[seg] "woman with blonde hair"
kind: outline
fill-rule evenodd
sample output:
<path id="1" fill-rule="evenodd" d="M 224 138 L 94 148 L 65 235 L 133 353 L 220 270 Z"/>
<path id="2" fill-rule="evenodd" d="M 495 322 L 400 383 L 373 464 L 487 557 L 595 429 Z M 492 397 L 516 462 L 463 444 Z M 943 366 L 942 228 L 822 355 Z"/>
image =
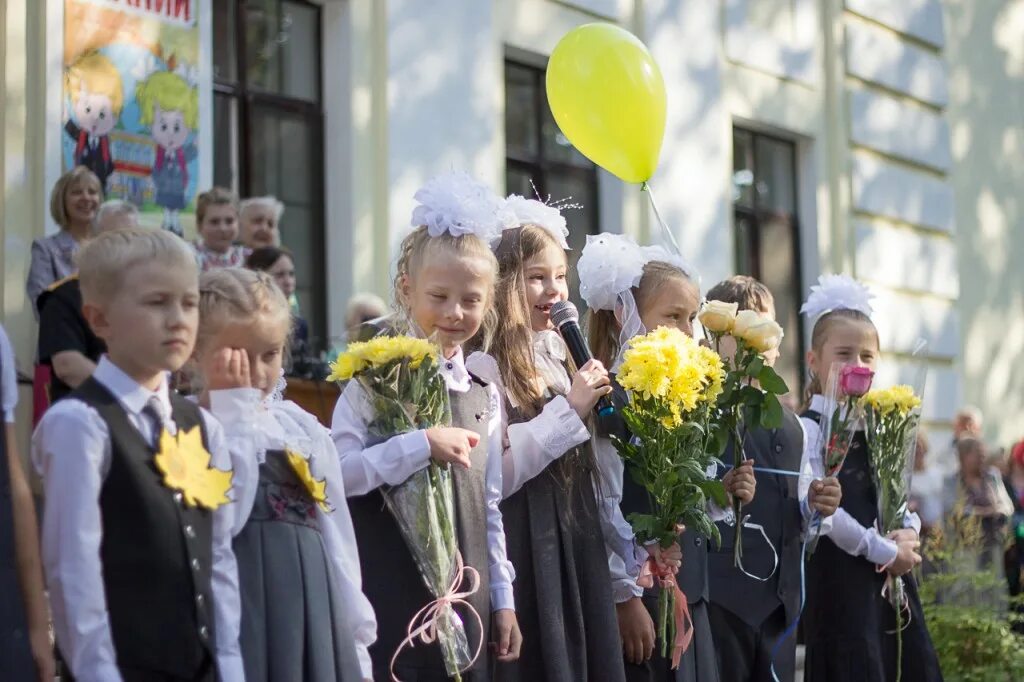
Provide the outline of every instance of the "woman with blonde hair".
<path id="1" fill-rule="evenodd" d="M 50 211 L 54 220 L 61 228 L 56 234 L 34 240 L 31 247 L 31 261 L 26 288 L 33 310 L 37 314 L 37 300 L 40 294 L 53 283 L 69 276 L 76 271 L 74 257 L 83 241 L 89 237 L 92 231 L 99 206 L 103 199 L 103 191 L 99 178 L 85 166 L 77 166 L 60 177 L 54 186 L 50 198 Z"/>

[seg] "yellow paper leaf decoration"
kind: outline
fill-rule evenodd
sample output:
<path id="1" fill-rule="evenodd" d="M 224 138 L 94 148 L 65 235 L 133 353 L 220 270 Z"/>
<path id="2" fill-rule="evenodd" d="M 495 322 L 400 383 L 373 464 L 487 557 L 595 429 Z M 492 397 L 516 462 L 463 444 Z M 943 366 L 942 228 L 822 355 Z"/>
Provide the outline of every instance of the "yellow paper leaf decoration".
<path id="1" fill-rule="evenodd" d="M 287 448 L 285 452 L 293 470 L 311 497 L 324 512 L 332 512 L 333 508 L 328 501 L 327 496 L 325 479 L 317 479 L 313 476 L 309 462 L 306 458 Z"/>
<path id="2" fill-rule="evenodd" d="M 161 431 L 155 462 L 157 468 L 163 475 L 163 482 L 166 487 L 182 492 L 184 503 L 192 507 L 199 506 L 212 510 L 231 501 L 227 494 L 231 487 L 233 473 L 229 471 L 222 471 L 211 466 L 211 455 L 203 445 L 200 427 L 196 426 L 189 430 L 180 430 L 173 436 L 165 429 Z"/>

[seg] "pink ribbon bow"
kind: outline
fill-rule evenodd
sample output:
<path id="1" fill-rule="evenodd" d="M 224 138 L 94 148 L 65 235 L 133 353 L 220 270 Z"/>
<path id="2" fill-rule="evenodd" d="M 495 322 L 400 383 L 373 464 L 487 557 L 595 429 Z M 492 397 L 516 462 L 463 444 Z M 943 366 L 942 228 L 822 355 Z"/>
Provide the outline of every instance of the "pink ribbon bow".
<path id="1" fill-rule="evenodd" d="M 687 650 L 692 641 L 694 632 L 693 623 L 689 611 L 687 598 L 680 588 L 673 573 L 669 570 L 661 571 L 652 556 L 643 565 L 637 580 L 638 585 L 645 588 L 652 588 L 656 577 L 660 588 L 669 588 L 674 590 L 674 608 L 675 638 L 672 651 L 671 668 L 675 671 L 679 666 L 682 654 Z"/>
<path id="2" fill-rule="evenodd" d="M 460 550 L 456 550 L 455 557 L 456 564 L 452 581 L 446 593 L 420 609 L 412 618 L 407 629 L 407 636 L 395 651 L 390 663 L 390 671 L 393 682 L 401 682 L 394 672 L 394 666 L 400 654 L 405 647 L 414 647 L 417 639 L 424 644 L 431 644 L 437 640 L 438 621 L 446 608 L 451 608 L 460 603 L 477 620 L 479 631 L 483 633 L 483 624 L 479 614 L 465 599 L 478 591 L 480 582 L 479 572 L 471 566 L 465 566 Z M 470 668 L 478 658 L 483 644 L 482 635 L 472 658 L 460 672 Z M 468 590 L 460 591 L 466 574 L 470 584 Z"/>

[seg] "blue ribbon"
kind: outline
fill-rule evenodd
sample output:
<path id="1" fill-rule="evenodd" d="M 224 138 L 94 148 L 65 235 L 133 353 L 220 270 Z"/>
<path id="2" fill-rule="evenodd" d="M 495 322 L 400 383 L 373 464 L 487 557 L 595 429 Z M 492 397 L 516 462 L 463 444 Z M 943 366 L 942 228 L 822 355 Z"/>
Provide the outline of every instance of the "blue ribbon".
<path id="1" fill-rule="evenodd" d="M 802 476 L 801 472 L 797 471 L 786 470 L 754 466 L 753 471 L 760 473 L 779 475 L 794 477 L 798 477 Z M 724 465 L 723 463 L 722 467 L 727 471 L 735 467 L 731 465 Z"/>
<path id="2" fill-rule="evenodd" d="M 780 682 L 774 667 L 776 657 L 782 646 L 789 637 L 795 636 L 806 600 L 806 556 L 807 544 L 811 533 L 807 533 L 804 538 L 801 555 L 800 572 L 800 595 L 799 608 L 796 616 L 794 620 L 786 629 L 773 646 L 771 652 L 771 666 L 770 666 L 773 682 Z"/>

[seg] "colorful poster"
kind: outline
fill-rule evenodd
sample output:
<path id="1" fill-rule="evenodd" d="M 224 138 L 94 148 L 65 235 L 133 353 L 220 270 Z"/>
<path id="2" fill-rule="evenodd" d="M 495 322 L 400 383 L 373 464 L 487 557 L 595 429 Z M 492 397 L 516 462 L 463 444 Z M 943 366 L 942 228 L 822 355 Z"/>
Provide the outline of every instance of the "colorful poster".
<path id="1" fill-rule="evenodd" d="M 187 225 L 191 234 L 194 223 L 192 216 L 199 174 L 199 34 L 196 0 L 64 0 L 64 110 L 62 124 L 62 163 L 64 171 L 81 164 L 93 170 L 103 183 L 106 197 L 127 200 L 139 207 L 144 224 L 158 224 L 181 235 Z"/>

